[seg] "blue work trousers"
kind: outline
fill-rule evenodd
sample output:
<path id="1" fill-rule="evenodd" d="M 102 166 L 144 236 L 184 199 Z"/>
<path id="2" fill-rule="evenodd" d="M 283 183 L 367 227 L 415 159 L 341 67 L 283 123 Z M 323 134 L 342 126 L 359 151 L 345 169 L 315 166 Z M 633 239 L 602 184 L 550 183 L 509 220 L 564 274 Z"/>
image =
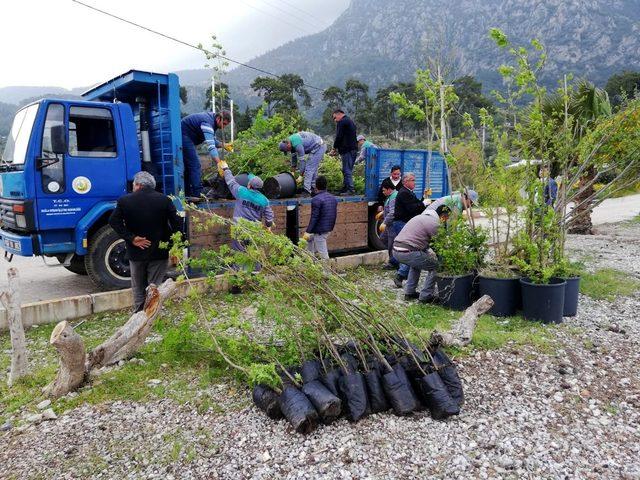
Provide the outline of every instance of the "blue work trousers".
<path id="1" fill-rule="evenodd" d="M 405 264 L 400 263 L 392 252 L 393 252 L 392 247 L 395 239 L 402 229 L 406 224 L 406 222 L 400 221 L 393 221 L 389 230 L 389 234 L 388 243 L 391 247 L 390 251 L 390 263 L 392 263 L 391 258 L 393 258 L 399 265 L 397 273 L 399 276 L 406 279 L 409 273 L 409 266 Z"/>
<path id="2" fill-rule="evenodd" d="M 201 176 L 201 166 L 200 159 L 197 153 L 196 147 L 192 140 L 187 135 L 182 135 L 184 169 L 185 189 L 185 196 L 190 197 L 200 197 L 203 188 Z"/>
<path id="3" fill-rule="evenodd" d="M 343 189 L 350 192 L 354 191 L 353 172 L 355 161 L 357 155 L 357 151 L 353 150 L 340 155 L 342 162 L 343 184 Z"/>

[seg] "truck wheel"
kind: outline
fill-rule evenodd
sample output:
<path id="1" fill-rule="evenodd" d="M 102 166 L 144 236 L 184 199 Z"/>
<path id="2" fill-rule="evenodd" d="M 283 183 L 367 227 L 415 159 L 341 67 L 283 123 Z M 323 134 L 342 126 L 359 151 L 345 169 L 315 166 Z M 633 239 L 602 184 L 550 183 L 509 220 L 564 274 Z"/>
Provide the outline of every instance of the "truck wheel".
<path id="1" fill-rule="evenodd" d="M 125 243 L 109 225 L 105 225 L 96 231 L 89 241 L 89 251 L 85 258 L 85 265 L 88 275 L 94 284 L 99 288 L 103 290 L 110 290 L 121 289 L 130 287 L 130 270 L 128 261 L 125 254 Z"/>
<path id="2" fill-rule="evenodd" d="M 73 273 L 80 275 L 87 275 L 87 271 L 85 265 L 85 255 L 80 255 L 74 254 L 71 259 L 69 265 L 63 265 L 67 270 Z M 66 255 L 57 255 L 56 257 L 61 264 L 64 262 Z"/>
<path id="3" fill-rule="evenodd" d="M 387 249 L 387 245 L 381 240 L 378 228 L 382 221 L 383 220 L 376 220 L 375 216 L 377 212 L 373 208 L 369 210 L 368 233 L 368 239 L 369 247 L 373 250 L 383 250 Z"/>

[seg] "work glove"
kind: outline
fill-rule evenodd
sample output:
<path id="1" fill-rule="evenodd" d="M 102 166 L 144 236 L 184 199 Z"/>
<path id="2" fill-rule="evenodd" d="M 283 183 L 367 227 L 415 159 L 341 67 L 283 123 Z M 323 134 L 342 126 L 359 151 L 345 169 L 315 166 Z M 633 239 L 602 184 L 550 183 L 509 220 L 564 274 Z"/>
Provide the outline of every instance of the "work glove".
<path id="1" fill-rule="evenodd" d="M 303 180 L 303 176 L 298 176 L 295 181 L 297 182 L 295 183 L 299 185 L 302 184 Z"/>
<path id="2" fill-rule="evenodd" d="M 379 233 L 381 233 L 381 234 L 385 232 L 386 228 L 386 224 L 385 223 L 381 223 L 379 226 Z"/>
<path id="3" fill-rule="evenodd" d="M 303 239 L 308 242 L 312 237 L 312 234 L 311 234 L 307 232 L 306 231 L 303 235 Z"/>
<path id="4" fill-rule="evenodd" d="M 217 163 L 218 174 L 219 172 L 220 177 L 223 177 L 224 175 L 224 169 L 228 169 L 229 168 L 227 163 L 224 161 L 222 160 Z"/>
<path id="5" fill-rule="evenodd" d="M 233 142 L 229 142 L 231 143 L 225 143 L 223 147 L 227 152 L 233 152 L 234 150 Z"/>
<path id="6" fill-rule="evenodd" d="M 382 219 L 384 215 L 384 213 L 385 212 L 381 211 L 379 212 L 375 215 L 375 219 L 378 220 Z"/>
<path id="7" fill-rule="evenodd" d="M 429 198 L 432 194 L 432 189 L 430 188 L 426 188 L 423 193 L 423 198 Z"/>

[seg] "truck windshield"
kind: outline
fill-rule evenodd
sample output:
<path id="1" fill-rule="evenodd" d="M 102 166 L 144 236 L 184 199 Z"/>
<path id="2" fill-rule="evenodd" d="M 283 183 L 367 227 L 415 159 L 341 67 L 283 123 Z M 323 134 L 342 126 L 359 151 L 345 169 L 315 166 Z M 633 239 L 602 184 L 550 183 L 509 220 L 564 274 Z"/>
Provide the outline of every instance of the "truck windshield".
<path id="1" fill-rule="evenodd" d="M 23 165 L 25 161 L 27 149 L 32 129 L 36 116 L 38 110 L 39 104 L 34 104 L 24 108 L 16 113 L 7 141 L 2 158 L 2 163 L 6 165 Z"/>

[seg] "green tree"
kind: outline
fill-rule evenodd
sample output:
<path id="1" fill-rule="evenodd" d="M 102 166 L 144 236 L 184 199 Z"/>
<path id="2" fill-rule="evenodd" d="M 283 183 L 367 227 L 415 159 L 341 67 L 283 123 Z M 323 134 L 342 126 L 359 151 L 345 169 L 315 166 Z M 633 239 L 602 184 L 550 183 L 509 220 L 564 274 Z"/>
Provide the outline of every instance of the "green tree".
<path id="1" fill-rule="evenodd" d="M 327 105 L 324 111 L 323 110 L 322 121 L 323 125 L 328 127 L 333 125 L 332 113 L 337 108 L 343 107 L 345 100 L 345 92 L 340 88 L 336 86 L 331 86 L 323 91 L 322 99 Z"/>
<path id="2" fill-rule="evenodd" d="M 371 129 L 371 101 L 368 94 L 370 86 L 356 79 L 348 79 L 345 84 L 345 98 L 349 101 L 354 120 L 359 127 Z"/>
<path id="3" fill-rule="evenodd" d="M 456 136 L 460 134 L 464 127 L 463 113 L 469 113 L 475 122 L 480 121 L 480 110 L 483 109 L 492 114 L 495 110 L 493 102 L 488 98 L 482 94 L 482 83 L 478 81 L 471 75 L 460 77 L 453 81 L 453 87 L 458 100 L 454 105 L 455 114 L 451 116 L 450 123 L 452 136 Z"/>
<path id="4" fill-rule="evenodd" d="M 608 94 L 613 106 L 617 107 L 629 100 L 640 97 L 640 72 L 628 71 L 624 71 L 620 73 L 612 75 L 608 80 L 606 84 L 605 89 Z"/>
<path id="5" fill-rule="evenodd" d="M 305 86 L 302 78 L 296 74 L 288 73 L 277 77 L 257 77 L 250 85 L 258 95 L 262 97 L 267 105 L 267 114 L 278 113 L 284 115 L 288 115 L 299 116 L 300 106 L 311 107 L 311 98 Z"/>

